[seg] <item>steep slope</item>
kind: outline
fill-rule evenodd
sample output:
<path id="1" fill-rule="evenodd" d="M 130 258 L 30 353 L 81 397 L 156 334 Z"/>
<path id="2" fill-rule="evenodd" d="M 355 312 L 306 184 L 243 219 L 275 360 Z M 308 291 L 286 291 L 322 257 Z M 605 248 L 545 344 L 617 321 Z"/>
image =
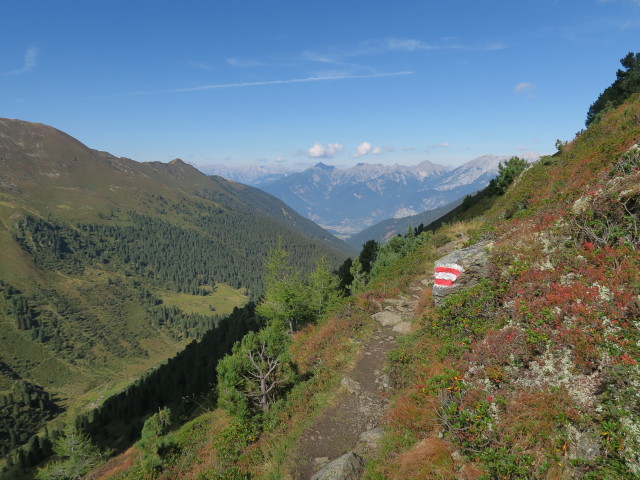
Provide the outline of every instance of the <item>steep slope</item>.
<path id="1" fill-rule="evenodd" d="M 388 414 L 387 452 L 370 465 L 368 478 L 524 478 L 535 479 L 580 478 L 638 479 L 639 413 L 637 387 L 640 380 L 637 319 L 638 277 L 638 245 L 640 150 L 636 145 L 640 140 L 640 95 L 580 133 L 554 157 L 545 157 L 525 171 L 503 197 L 479 196 L 483 220 L 464 221 L 478 204 L 459 212 L 457 225 L 441 228 L 435 236 L 452 238 L 451 233 L 466 231 L 490 246 L 486 254 L 485 278 L 475 277 L 475 285 L 455 292 L 434 308 L 431 295 L 424 296 L 425 307 L 412 340 L 394 354 L 390 374 L 398 379 L 400 390 Z"/>
<path id="2" fill-rule="evenodd" d="M 346 373 L 368 354 L 359 349 L 375 340 L 372 316 L 393 314 L 394 306 L 410 300 L 416 309 L 411 332 L 389 356 L 385 382 L 392 388 L 381 441 L 368 451 L 364 480 L 512 478 L 517 479 L 634 479 L 640 476 L 639 344 L 640 250 L 640 94 L 603 116 L 552 157 L 545 157 L 525 170 L 503 194 L 479 195 L 451 220 L 457 222 L 416 238 L 399 239 L 377 258 L 369 287 L 324 321 L 295 334 L 289 353 L 302 375 L 265 416 L 242 420 L 218 410 L 195 420 L 173 437 L 177 447 L 165 457 L 160 478 L 195 478 L 228 474 L 248 478 L 298 478 L 291 455 L 302 439 L 309 446 L 322 433 L 322 443 L 332 446 L 343 440 L 339 427 L 318 433 L 307 429 L 328 416 L 339 416 L 343 406 L 361 393 Z M 436 306 L 430 280 L 412 285 L 423 289 L 417 293 L 408 288 L 440 261 L 452 276 L 454 258 L 470 267 L 455 276 L 449 296 L 440 291 Z M 317 468 L 333 458 L 308 458 L 304 461 Z M 135 478 L 143 473 L 139 466 L 117 478 Z"/>
<path id="3" fill-rule="evenodd" d="M 342 236 L 352 235 L 382 220 L 409 216 L 443 206 L 470 193 L 480 190 L 497 174 L 498 164 L 509 157 L 487 155 L 473 160 L 453 170 L 426 161 L 414 166 L 360 164 L 346 169 L 340 169 L 320 163 L 302 172 L 289 175 L 273 182 L 261 185 L 261 189 L 279 198 L 296 210 L 325 228 Z"/>
<path id="4" fill-rule="evenodd" d="M 308 272 L 322 255 L 334 267 L 351 251 L 347 246 L 267 194 L 217 177 L 210 178 L 181 161 L 142 163 L 92 150 L 70 136 L 49 126 L 0 118 L 0 326 L 0 446 L 3 452 L 28 441 L 31 435 L 66 409 L 74 415 L 100 402 L 217 325 L 222 317 L 262 292 L 262 271 L 267 252 L 279 243 L 296 254 L 296 266 Z"/>

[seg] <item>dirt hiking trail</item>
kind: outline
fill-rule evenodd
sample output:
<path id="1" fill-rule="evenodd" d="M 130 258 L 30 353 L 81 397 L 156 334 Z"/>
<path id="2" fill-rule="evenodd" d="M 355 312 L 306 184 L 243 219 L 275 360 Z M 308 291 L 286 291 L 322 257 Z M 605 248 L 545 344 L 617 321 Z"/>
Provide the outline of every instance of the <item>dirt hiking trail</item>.
<path id="1" fill-rule="evenodd" d="M 411 331 L 410 320 L 414 318 L 416 306 L 422 290 L 426 289 L 432 279 L 423 277 L 410 285 L 407 289 L 407 294 L 385 300 L 382 311 L 371 316 L 376 322 L 375 331 L 363 342 L 359 357 L 354 366 L 341 380 L 341 388 L 330 405 L 325 408 L 312 425 L 302 435 L 293 456 L 294 460 L 290 476 L 295 480 L 308 480 L 328 463 L 348 452 L 354 452 L 365 459 L 371 458 L 378 448 L 378 442 L 382 435 L 382 419 L 384 411 L 389 402 L 388 398 L 391 387 L 388 376 L 384 372 L 387 355 L 396 345 L 396 338 Z"/>

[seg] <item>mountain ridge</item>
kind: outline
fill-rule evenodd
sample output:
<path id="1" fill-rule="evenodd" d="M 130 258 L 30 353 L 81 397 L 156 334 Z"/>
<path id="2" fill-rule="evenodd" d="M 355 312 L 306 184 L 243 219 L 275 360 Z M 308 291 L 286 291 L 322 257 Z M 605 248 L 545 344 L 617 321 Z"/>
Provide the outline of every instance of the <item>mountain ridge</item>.
<path id="1" fill-rule="evenodd" d="M 256 321 L 240 314 L 238 324 L 226 327 L 224 318 L 261 294 L 263 269 L 269 250 L 281 244 L 296 254 L 295 266 L 309 272 L 323 256 L 332 268 L 353 252 L 348 246 L 264 191 L 217 177 L 211 178 L 178 158 L 168 162 L 139 162 L 92 149 L 68 134 L 47 125 L 0 118 L 0 331 L 0 448 L 5 452 L 25 443 L 45 425 L 53 426 L 63 417 L 86 411 L 105 396 L 126 387 L 130 382 L 222 324 L 228 347 Z M 33 400 L 17 401 L 21 389 L 33 396 Z M 207 385 L 211 380 L 204 373 L 197 376 Z"/>

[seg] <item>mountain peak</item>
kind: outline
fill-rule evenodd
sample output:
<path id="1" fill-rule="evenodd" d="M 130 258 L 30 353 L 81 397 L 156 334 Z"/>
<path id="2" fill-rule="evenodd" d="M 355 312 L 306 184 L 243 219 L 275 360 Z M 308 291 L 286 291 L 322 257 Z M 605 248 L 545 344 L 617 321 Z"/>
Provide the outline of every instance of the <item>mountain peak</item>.
<path id="1" fill-rule="evenodd" d="M 318 168 L 327 171 L 331 171 L 335 169 L 335 166 L 333 166 L 327 165 L 321 162 L 319 162 L 313 166 L 315 167 L 313 168 Z"/>
<path id="2" fill-rule="evenodd" d="M 439 164 L 434 163 L 428 160 L 424 160 L 415 166 L 414 168 L 419 171 L 427 172 L 445 170 L 451 168 L 446 166 Z"/>

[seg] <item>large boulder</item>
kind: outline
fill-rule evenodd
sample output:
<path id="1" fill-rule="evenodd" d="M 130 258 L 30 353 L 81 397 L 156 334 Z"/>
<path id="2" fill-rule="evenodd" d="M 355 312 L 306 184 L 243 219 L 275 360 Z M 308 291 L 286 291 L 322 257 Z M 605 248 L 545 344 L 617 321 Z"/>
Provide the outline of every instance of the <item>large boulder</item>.
<path id="1" fill-rule="evenodd" d="M 455 251 L 441 258 L 435 262 L 434 271 L 434 283 L 432 292 L 435 304 L 439 305 L 445 297 L 462 289 L 467 288 L 477 283 L 483 278 L 488 277 L 488 251 L 492 245 L 489 241 L 481 241 L 469 247 Z"/>
<path id="2" fill-rule="evenodd" d="M 326 465 L 322 470 L 312 476 L 310 480 L 359 480 L 364 471 L 364 460 L 360 456 L 353 452 L 349 452 Z"/>

